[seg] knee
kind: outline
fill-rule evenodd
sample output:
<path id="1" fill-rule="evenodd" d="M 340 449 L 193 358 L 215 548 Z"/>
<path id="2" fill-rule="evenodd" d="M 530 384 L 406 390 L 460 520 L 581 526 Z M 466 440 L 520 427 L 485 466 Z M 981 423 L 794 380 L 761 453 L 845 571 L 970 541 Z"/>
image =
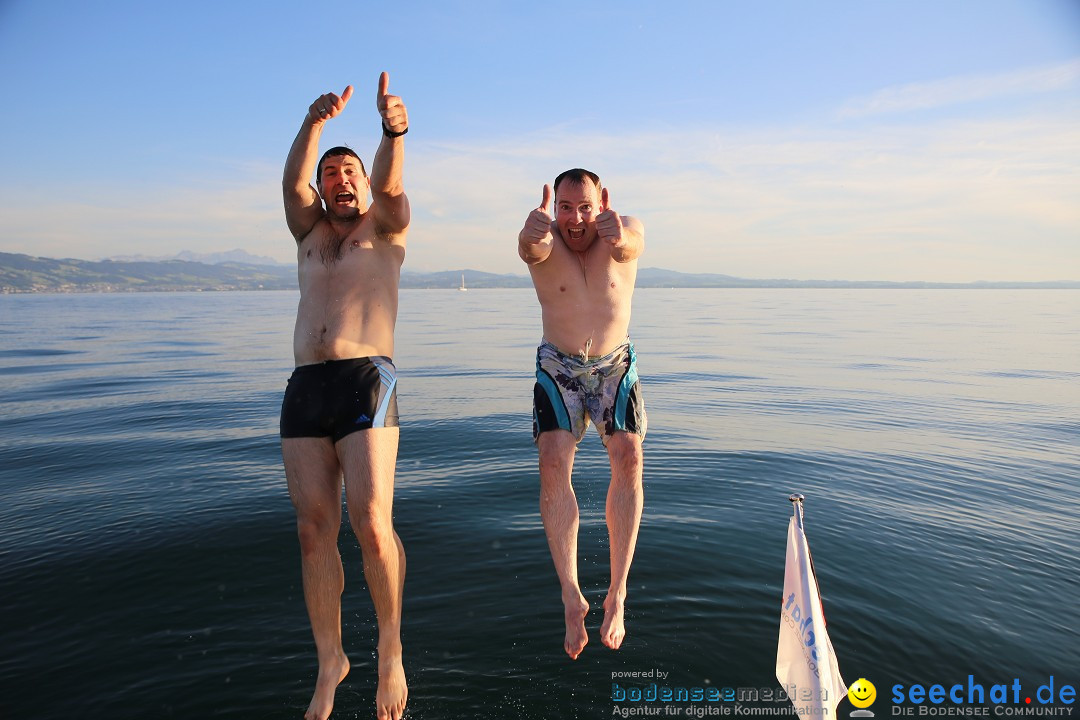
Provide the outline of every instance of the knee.
<path id="1" fill-rule="evenodd" d="M 366 553 L 384 554 L 397 551 L 392 522 L 390 518 L 371 509 L 363 509 L 354 513 L 350 508 L 350 522 L 354 533 L 362 549 Z"/>
<path id="2" fill-rule="evenodd" d="M 643 464 L 643 455 L 640 438 L 630 433 L 620 432 L 610 438 L 607 449 L 612 467 L 615 476 L 626 481 L 633 481 L 640 485 L 641 472 Z"/>
<path id="3" fill-rule="evenodd" d="M 540 471 L 540 486 L 539 484 L 541 503 L 557 498 L 565 498 L 573 495 L 573 488 L 570 467 L 567 463 L 559 460 L 552 460 L 546 463 L 541 460 Z"/>
<path id="4" fill-rule="evenodd" d="M 324 515 L 311 514 L 298 517 L 297 522 L 297 531 L 302 553 L 307 555 L 325 551 L 326 547 L 336 545 L 340 522 L 340 518 L 334 518 Z"/>
<path id="5" fill-rule="evenodd" d="M 568 459 L 564 456 L 549 452 L 542 454 L 539 459 L 539 467 L 541 480 L 543 484 L 552 483 L 560 484 L 564 483 L 570 476 Z"/>
<path id="6" fill-rule="evenodd" d="M 569 471 L 576 449 L 576 442 L 574 438 L 569 432 L 561 431 L 549 431 L 541 435 L 538 442 L 539 464 L 542 479 L 569 477 Z"/>

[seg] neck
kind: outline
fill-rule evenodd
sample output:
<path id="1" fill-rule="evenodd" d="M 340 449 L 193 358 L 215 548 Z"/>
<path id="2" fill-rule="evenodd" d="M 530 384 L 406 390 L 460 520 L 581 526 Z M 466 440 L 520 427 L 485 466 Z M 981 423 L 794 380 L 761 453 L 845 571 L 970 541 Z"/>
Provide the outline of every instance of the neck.
<path id="1" fill-rule="evenodd" d="M 353 228 L 360 223 L 366 212 L 358 210 L 357 214 L 347 217 L 340 216 L 326 210 L 325 216 L 328 222 L 335 232 L 342 234 L 346 234 Z"/>

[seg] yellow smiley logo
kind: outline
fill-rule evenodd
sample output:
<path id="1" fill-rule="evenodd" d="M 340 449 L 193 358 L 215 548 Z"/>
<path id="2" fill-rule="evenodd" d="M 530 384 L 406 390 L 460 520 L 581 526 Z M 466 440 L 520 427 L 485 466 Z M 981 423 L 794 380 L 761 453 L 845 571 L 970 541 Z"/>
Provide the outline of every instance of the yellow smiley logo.
<path id="1" fill-rule="evenodd" d="M 876 688 L 871 682 L 864 678 L 860 678 L 849 687 L 847 695 L 851 704 L 858 708 L 866 708 L 873 704 L 876 698 Z"/>

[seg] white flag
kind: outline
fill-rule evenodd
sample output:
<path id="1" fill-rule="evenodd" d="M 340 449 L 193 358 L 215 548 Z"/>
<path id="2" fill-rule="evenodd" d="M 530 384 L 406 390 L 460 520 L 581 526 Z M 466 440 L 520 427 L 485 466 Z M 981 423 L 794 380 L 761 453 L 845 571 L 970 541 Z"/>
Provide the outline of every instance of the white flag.
<path id="1" fill-rule="evenodd" d="M 802 525 L 802 503 L 796 503 L 795 512 L 789 523 L 785 569 L 785 576 L 775 674 L 801 717 L 835 718 L 836 705 L 846 693 L 846 686 L 841 678 L 835 654 L 827 633 L 821 601 L 807 541 Z"/>

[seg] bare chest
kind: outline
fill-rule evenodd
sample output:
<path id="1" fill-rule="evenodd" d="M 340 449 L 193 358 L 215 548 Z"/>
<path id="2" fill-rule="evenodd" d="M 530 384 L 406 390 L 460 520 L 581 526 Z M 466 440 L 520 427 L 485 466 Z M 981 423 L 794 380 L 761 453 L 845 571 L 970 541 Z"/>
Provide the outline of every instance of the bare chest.
<path id="1" fill-rule="evenodd" d="M 543 269 L 543 278 L 539 277 L 551 298 L 581 299 L 585 298 L 606 299 L 632 293 L 636 271 L 636 263 L 621 264 L 614 261 L 604 247 L 595 247 L 584 253 L 578 253 L 567 250 L 551 257 L 547 267 Z"/>
<path id="2" fill-rule="evenodd" d="M 298 272 L 301 292 L 341 290 L 360 287 L 376 287 L 389 284 L 396 287 L 403 253 L 386 242 L 358 231 L 343 237 L 327 234 L 305 240 L 298 249 Z"/>

